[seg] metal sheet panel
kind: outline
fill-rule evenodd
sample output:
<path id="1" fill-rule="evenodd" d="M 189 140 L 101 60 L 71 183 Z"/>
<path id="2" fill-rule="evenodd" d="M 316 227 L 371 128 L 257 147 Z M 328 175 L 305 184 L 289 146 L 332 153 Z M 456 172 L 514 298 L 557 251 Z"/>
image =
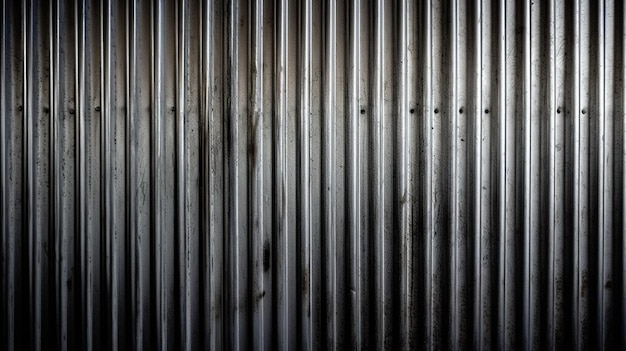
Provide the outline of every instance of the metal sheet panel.
<path id="1" fill-rule="evenodd" d="M 623 1 L 326 0 L 322 1 L 74 0 L 6 2 L 0 8 L 0 226 L 1 230 L 0 349 L 478 349 L 626 349 L 625 103 L 626 9 Z"/>

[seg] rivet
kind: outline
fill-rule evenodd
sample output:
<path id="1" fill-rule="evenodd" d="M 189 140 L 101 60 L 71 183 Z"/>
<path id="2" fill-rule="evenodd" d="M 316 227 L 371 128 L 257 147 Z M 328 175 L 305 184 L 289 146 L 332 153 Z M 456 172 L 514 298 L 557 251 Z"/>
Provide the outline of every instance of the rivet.
<path id="1" fill-rule="evenodd" d="M 557 108 L 557 114 L 560 114 L 561 113 L 561 109 L 559 108 Z"/>
<path id="2" fill-rule="evenodd" d="M 485 111 L 485 114 L 487 114 L 489 113 L 489 109 L 485 109 L 484 113 Z"/>
<path id="3" fill-rule="evenodd" d="M 434 110 L 435 115 L 436 114 L 440 112 L 439 111 L 436 107 Z"/>
<path id="4" fill-rule="evenodd" d="M 95 109 L 95 111 L 99 112 L 101 110 L 100 106 L 96 106 Z"/>
<path id="5" fill-rule="evenodd" d="M 462 107 L 461 109 L 460 107 L 459 112 L 461 114 L 464 112 Z"/>
<path id="6" fill-rule="evenodd" d="M 415 111 L 412 107 L 409 112 L 410 112 L 412 115 Z"/>
<path id="7" fill-rule="evenodd" d="M 17 110 L 18 108 L 18 111 L 23 111 L 23 106 L 18 106 Z"/>
<path id="8" fill-rule="evenodd" d="M 365 114 L 365 110 L 363 109 L 361 109 L 360 113 L 363 114 Z"/>
<path id="9" fill-rule="evenodd" d="M 582 114 L 586 114 L 587 110 L 586 112 L 586 109 L 584 109 L 580 112 L 582 112 Z"/>
<path id="10" fill-rule="evenodd" d="M 73 115 L 75 112 L 75 110 L 74 109 L 70 109 L 69 112 L 69 113 Z"/>

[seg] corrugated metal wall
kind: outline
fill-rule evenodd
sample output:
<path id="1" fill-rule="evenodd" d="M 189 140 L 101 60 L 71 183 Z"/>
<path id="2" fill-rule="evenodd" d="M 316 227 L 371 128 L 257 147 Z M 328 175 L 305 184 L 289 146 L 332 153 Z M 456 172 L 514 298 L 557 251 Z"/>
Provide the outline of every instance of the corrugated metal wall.
<path id="1" fill-rule="evenodd" d="M 622 0 L 529 1 L 411 0 L 242 1 L 3 0 L 1 5 L 0 106 L 1 258 L 1 349 L 384 349 L 538 349 L 626 349 L 625 95 L 626 9 Z"/>

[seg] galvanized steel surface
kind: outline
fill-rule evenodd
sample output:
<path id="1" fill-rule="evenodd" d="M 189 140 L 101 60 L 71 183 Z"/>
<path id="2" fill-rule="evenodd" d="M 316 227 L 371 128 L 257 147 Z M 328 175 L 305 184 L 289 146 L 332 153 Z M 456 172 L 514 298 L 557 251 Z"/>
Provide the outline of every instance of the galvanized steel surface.
<path id="1" fill-rule="evenodd" d="M 412 0 L 237 1 L 7 0 L 1 2 L 0 81 L 1 284 L 0 349 L 401 349 L 626 349 L 625 101 L 626 11 L 623 0 L 528 1 Z"/>

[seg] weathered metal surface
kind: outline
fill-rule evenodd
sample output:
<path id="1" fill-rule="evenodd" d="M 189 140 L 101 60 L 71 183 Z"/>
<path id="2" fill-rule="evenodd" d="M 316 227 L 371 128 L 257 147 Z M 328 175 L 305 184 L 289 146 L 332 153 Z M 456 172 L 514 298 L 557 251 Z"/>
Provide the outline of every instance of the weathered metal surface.
<path id="1" fill-rule="evenodd" d="M 0 9 L 0 224 L 1 230 L 0 349 L 433 349 L 626 349 L 625 97 L 626 9 L 623 1 L 324 0 L 138 1 L 5 0 Z"/>

